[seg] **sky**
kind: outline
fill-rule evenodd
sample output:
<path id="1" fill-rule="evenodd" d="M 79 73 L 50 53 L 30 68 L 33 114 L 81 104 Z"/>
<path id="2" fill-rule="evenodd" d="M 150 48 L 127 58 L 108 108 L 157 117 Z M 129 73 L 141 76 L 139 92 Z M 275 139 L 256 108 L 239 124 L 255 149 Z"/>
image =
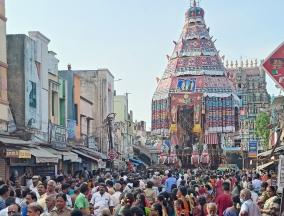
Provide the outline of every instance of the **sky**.
<path id="1" fill-rule="evenodd" d="M 58 69 L 67 69 L 67 64 L 72 63 L 72 69 L 89 69 L 108 68 L 118 81 L 114 83 L 118 94 L 130 93 L 129 98 L 130 109 L 134 110 L 134 118 L 138 120 L 146 120 L 149 128 L 151 117 L 151 99 L 156 87 L 156 77 L 161 77 L 166 67 L 167 61 L 166 55 L 171 53 L 174 47 L 173 40 L 178 40 L 184 23 L 184 15 L 190 4 L 190 0 L 6 0 L 7 34 L 26 34 L 30 31 L 39 31 L 50 39 L 49 49 L 55 52 L 60 61 Z M 227 60 L 264 59 L 284 40 L 283 15 L 284 0 L 276 0 L 271 1 L 263 0 L 201 0 L 200 5 L 205 11 L 205 20 L 210 29 L 210 34 L 217 40 L 215 44 L 221 55 L 225 55 Z M 275 83 L 268 77 L 267 83 L 269 94 L 279 95 L 279 89 L 275 89 Z"/>

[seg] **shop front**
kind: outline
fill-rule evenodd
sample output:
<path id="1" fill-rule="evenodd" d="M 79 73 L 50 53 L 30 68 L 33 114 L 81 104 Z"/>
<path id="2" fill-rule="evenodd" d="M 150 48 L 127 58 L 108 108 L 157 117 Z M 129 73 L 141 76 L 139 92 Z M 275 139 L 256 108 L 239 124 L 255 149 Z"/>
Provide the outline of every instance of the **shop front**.
<path id="1" fill-rule="evenodd" d="M 65 150 L 59 150 L 51 148 L 45 148 L 47 151 L 57 156 L 58 158 L 58 164 L 56 172 L 59 170 L 60 170 L 65 174 L 71 174 L 75 173 L 76 170 L 80 163 L 82 163 L 82 159 L 75 153 L 70 150 L 71 151 Z"/>
<path id="2" fill-rule="evenodd" d="M 1 178 L 6 180 L 9 179 L 14 180 L 24 175 L 26 171 L 25 167 L 26 167 L 32 164 L 31 161 L 31 152 L 27 149 L 20 149 L 15 147 L 13 148 L 2 148 L 1 151 L 1 156 L 3 157 L 0 163 L 2 164 L 0 172 Z"/>
<path id="3" fill-rule="evenodd" d="M 96 158 L 85 152 L 79 151 L 81 150 L 73 149 L 72 152 L 78 154 L 79 157 L 81 158 L 82 162 L 76 165 L 74 174 L 75 173 L 79 173 L 85 168 L 87 168 L 87 170 L 93 172 L 93 171 L 98 169 L 98 167 L 99 159 Z"/>

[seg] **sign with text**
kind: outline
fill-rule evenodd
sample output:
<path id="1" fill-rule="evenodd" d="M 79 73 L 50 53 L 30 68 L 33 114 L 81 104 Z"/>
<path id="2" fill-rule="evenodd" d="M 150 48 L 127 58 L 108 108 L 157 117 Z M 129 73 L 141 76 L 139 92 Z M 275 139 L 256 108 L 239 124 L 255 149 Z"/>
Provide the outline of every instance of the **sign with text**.
<path id="1" fill-rule="evenodd" d="M 30 159 L 31 157 L 31 152 L 27 150 L 15 150 L 7 149 L 6 153 L 6 157 L 9 158 L 15 158 Z"/>
<path id="2" fill-rule="evenodd" d="M 267 74 L 277 83 L 277 85 L 283 89 L 284 89 L 284 41 L 280 46 L 276 48 L 268 58 L 266 58 L 262 65 Z"/>
<path id="3" fill-rule="evenodd" d="M 248 156 L 250 158 L 257 158 L 257 150 L 258 146 L 257 145 L 257 141 L 255 140 L 251 140 L 249 141 Z"/>

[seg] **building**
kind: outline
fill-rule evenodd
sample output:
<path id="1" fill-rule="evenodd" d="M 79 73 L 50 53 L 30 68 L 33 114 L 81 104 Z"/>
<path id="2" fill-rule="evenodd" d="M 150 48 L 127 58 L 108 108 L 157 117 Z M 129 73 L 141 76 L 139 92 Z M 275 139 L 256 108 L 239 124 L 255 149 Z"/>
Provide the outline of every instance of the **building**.
<path id="1" fill-rule="evenodd" d="M 234 133 L 236 130 L 235 121 L 238 117 L 238 105 L 239 101 L 229 80 L 225 75 L 225 68 L 214 43 L 215 42 L 210 35 L 204 19 L 205 12 L 194 0 L 191 6 L 185 14 L 185 23 L 180 37 L 178 41 L 174 41 L 174 48 L 171 56 L 167 56 L 168 60 L 168 64 L 159 82 L 156 90 L 152 99 L 152 133 L 159 136 L 163 143 L 161 157 L 161 161 L 168 163 L 172 163 L 186 167 L 203 165 L 217 167 L 220 162 L 221 150 L 221 135 L 225 133 Z"/>
<path id="2" fill-rule="evenodd" d="M 48 77 L 49 87 L 48 91 L 49 95 L 48 100 L 49 98 L 49 121 L 54 124 L 60 124 L 60 105 L 59 100 L 60 84 L 58 74 L 58 65 L 59 61 L 56 57 L 56 53 L 52 51 L 48 51 L 48 56 L 49 60 L 48 65 Z"/>
<path id="3" fill-rule="evenodd" d="M 71 70 L 71 65 L 68 65 L 68 70 L 63 71 L 59 71 L 59 79 L 62 80 L 61 82 L 65 85 L 62 90 L 61 99 L 62 110 L 61 111 L 62 113 L 65 112 L 65 117 L 66 117 L 65 121 L 67 122 L 67 137 L 69 141 L 74 142 L 80 142 L 81 135 L 80 122 L 80 77 L 75 74 L 73 70 Z M 66 107 L 64 110 L 64 103 L 63 105 L 64 99 L 66 102 Z M 64 121 L 63 116 L 61 120 L 62 122 Z"/>
<path id="4" fill-rule="evenodd" d="M 134 126 L 134 131 L 135 137 L 134 144 L 136 145 L 145 147 L 146 145 L 147 138 L 146 123 L 145 121 L 135 121 Z"/>
<path id="5" fill-rule="evenodd" d="M 3 133 L 8 133 L 8 127 L 10 127 L 13 122 L 12 116 L 9 107 L 8 96 L 7 77 L 7 71 L 8 67 L 7 60 L 6 36 L 6 23 L 7 19 L 5 15 L 5 0 L 0 0 L 0 134 Z"/>
<path id="6" fill-rule="evenodd" d="M 133 134 L 132 127 L 134 123 L 133 122 L 133 115 L 131 119 L 131 117 L 132 111 L 129 112 L 128 103 L 128 94 L 124 94 L 126 95 L 115 95 L 114 98 L 114 106 L 115 120 L 114 143 L 114 148 L 120 153 L 121 159 L 122 160 L 128 161 L 130 159 L 128 158 L 133 158 Z"/>
<path id="7" fill-rule="evenodd" d="M 79 73 L 78 76 L 80 76 L 80 106 L 81 111 L 80 111 L 81 133 L 81 137 L 84 143 L 84 145 L 95 150 L 98 150 L 96 140 L 93 121 L 94 121 L 94 114 L 95 112 L 94 105 L 96 102 L 94 98 L 94 94 L 90 91 L 93 87 L 93 83 L 89 76 L 82 76 L 81 77 Z"/>
<path id="8" fill-rule="evenodd" d="M 234 141 L 236 142 L 230 145 L 241 146 L 246 153 L 249 149 L 249 144 L 257 140 L 259 144 L 258 146 L 258 150 L 263 150 L 261 148 L 260 141 L 255 133 L 255 121 L 258 113 L 263 112 L 268 112 L 270 108 L 270 97 L 267 91 L 266 80 L 266 75 L 263 69 L 258 65 L 257 60 L 251 61 L 246 60 L 245 62 L 243 61 L 232 63 L 226 62 L 226 66 L 227 76 L 232 82 L 237 94 L 240 101 L 240 111 L 239 126 L 240 128 L 238 138 L 232 139 L 227 136 L 224 140 L 224 142 L 228 142 L 229 139 L 232 143 Z M 244 154 L 243 157 L 247 157 Z"/>
<path id="9" fill-rule="evenodd" d="M 274 98 L 272 98 L 272 102 L 270 107 L 271 119 L 271 132 L 269 142 L 269 149 L 273 148 L 275 145 L 277 141 L 278 136 L 280 140 L 282 145 L 283 145 L 284 131 L 282 130 L 278 130 L 284 127 L 284 121 L 283 123 L 284 115 L 284 96 L 278 96 Z"/>
<path id="10" fill-rule="evenodd" d="M 7 35 L 8 61 L 9 70 L 8 77 L 8 96 L 11 101 L 11 109 L 15 120 L 16 130 L 10 137 L 0 137 L 0 147 L 6 154 L 2 156 L 5 158 L 5 165 L 9 164 L 9 168 L 4 178 L 10 177 L 15 172 L 21 175 L 26 172 L 44 176 L 55 176 L 59 169 L 67 173 L 75 171 L 81 161 L 77 154 L 70 151 L 67 147 L 67 132 L 65 124 L 60 125 L 60 99 L 66 99 L 63 85 L 60 92 L 60 83 L 66 83 L 58 78 L 58 60 L 55 56 L 55 53 L 48 50 L 49 39 L 39 32 L 29 32 L 29 36 L 23 34 L 11 35 Z"/>
<path id="11" fill-rule="evenodd" d="M 49 118 L 48 111 L 48 92 L 49 88 L 48 73 L 48 62 L 49 58 L 48 47 L 50 40 L 39 32 L 29 32 L 29 36 L 23 34 L 13 35 L 7 35 L 9 75 L 8 73 L 8 96 L 10 101 L 12 113 L 14 117 L 17 129 L 18 130 L 32 129 L 40 131 L 47 135 Z M 47 136 L 41 138 L 47 139 Z"/>
<path id="12" fill-rule="evenodd" d="M 85 81 L 81 81 L 82 86 L 82 90 L 86 96 L 85 98 L 92 102 L 92 112 L 91 116 L 92 120 L 89 118 L 90 127 L 89 130 L 90 135 L 95 137 L 96 146 L 99 151 L 104 154 L 107 154 L 109 147 L 109 142 L 106 124 L 106 119 L 109 114 L 113 113 L 114 81 L 114 77 L 108 69 L 100 69 L 96 70 L 72 70 L 81 80 L 83 79 Z M 86 80 L 89 80 L 87 84 Z"/>

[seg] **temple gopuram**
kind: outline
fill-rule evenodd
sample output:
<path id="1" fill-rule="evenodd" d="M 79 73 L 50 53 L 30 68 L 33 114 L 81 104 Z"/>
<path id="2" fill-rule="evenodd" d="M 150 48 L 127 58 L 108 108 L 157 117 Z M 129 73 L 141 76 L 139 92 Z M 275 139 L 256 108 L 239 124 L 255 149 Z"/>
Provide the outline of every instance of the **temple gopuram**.
<path id="1" fill-rule="evenodd" d="M 173 53 L 168 57 L 168 64 L 162 76 L 159 80 L 157 87 L 152 99 L 152 134 L 160 138 L 160 163 L 176 165 L 180 167 L 191 167 L 206 166 L 217 167 L 222 161 L 221 137 L 225 134 L 234 134 L 239 124 L 239 100 L 235 92 L 232 84 L 226 75 L 226 71 L 221 57 L 215 46 L 213 38 L 209 33 L 209 29 L 204 20 L 205 12 L 194 0 L 185 15 L 185 23 L 179 40 L 173 42 L 174 46 Z"/>
<path id="2" fill-rule="evenodd" d="M 226 134 L 224 136 L 222 141 L 223 145 L 223 149 L 226 153 L 227 158 L 229 163 L 237 163 L 239 152 L 233 151 L 226 151 L 226 145 L 230 146 L 230 141 L 233 142 L 235 147 L 239 146 L 244 158 L 243 164 L 246 168 L 249 166 L 251 159 L 256 164 L 256 158 L 250 158 L 248 153 L 249 147 L 249 143 L 257 140 L 257 136 L 255 130 L 256 126 L 255 122 L 258 114 L 261 112 L 269 110 L 270 106 L 270 97 L 267 91 L 267 87 L 266 76 L 265 72 L 258 63 L 257 60 L 252 61 L 246 60 L 242 60 L 238 61 L 232 62 L 226 61 L 225 65 L 227 77 L 232 82 L 240 101 L 239 111 L 240 115 L 239 122 L 239 134 L 238 139 L 234 139 Z M 259 145 L 259 151 L 264 149 L 260 149 L 261 145 Z M 237 148 L 232 149 L 237 151 Z"/>

